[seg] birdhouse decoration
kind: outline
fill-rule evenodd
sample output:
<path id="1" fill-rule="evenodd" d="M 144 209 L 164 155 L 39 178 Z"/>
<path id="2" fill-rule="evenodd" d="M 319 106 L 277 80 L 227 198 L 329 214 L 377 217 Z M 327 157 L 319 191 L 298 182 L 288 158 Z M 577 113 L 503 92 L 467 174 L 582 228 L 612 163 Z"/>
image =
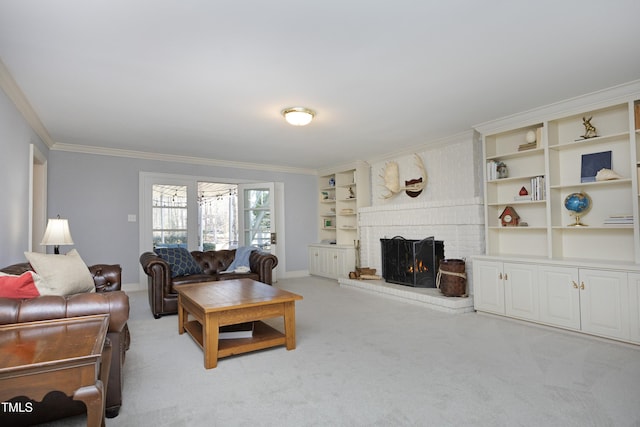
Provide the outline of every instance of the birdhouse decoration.
<path id="1" fill-rule="evenodd" d="M 514 226 L 518 226 L 520 217 L 519 216 L 513 207 L 507 205 L 500 215 L 499 218 L 503 227 Z"/>

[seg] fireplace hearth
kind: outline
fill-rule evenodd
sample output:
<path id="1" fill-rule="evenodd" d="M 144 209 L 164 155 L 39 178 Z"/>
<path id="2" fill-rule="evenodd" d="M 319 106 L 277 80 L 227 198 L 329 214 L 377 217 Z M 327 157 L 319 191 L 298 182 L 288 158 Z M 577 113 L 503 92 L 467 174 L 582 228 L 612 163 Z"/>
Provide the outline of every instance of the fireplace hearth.
<path id="1" fill-rule="evenodd" d="M 382 265 L 382 275 L 385 281 L 408 286 L 430 288 L 436 288 L 436 276 L 440 262 L 444 257 L 444 246 L 443 241 L 435 240 L 433 236 L 420 240 L 412 240 L 397 236 L 390 239 L 381 239 Z"/>

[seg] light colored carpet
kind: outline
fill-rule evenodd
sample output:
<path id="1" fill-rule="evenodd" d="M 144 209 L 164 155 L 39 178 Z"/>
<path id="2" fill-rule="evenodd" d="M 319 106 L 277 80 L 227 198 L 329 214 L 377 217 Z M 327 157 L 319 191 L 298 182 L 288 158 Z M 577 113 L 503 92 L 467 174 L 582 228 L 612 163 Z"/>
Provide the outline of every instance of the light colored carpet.
<path id="1" fill-rule="evenodd" d="M 144 291 L 132 293 L 130 327 L 133 341 L 125 365 L 124 404 L 117 418 L 107 420 L 107 426 L 502 426 L 640 426 L 640 347 L 595 338 L 476 313 L 451 315 L 351 288 L 342 288 L 334 281 L 312 277 L 280 280 L 277 286 L 303 295 L 304 300 L 297 303 L 297 350 L 289 351 L 282 347 L 221 359 L 216 369 L 204 370 L 202 352 L 189 336 L 177 334 L 177 315 L 153 320 Z M 85 426 L 86 417 L 75 417 L 50 426 Z"/>

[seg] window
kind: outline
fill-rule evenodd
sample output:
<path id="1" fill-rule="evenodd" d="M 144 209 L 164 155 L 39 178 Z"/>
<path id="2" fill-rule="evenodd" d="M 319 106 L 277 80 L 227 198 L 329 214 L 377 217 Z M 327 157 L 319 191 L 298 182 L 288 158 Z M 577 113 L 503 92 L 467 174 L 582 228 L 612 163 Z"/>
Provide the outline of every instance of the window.
<path id="1" fill-rule="evenodd" d="M 263 250 L 273 252 L 280 259 L 279 264 L 284 265 L 284 245 L 276 242 L 276 228 L 277 223 L 284 230 L 283 218 L 276 215 L 275 200 L 281 208 L 285 205 L 282 196 L 277 197 L 274 183 L 265 183 L 213 182 L 209 180 L 190 176 L 145 172 L 140 172 L 139 191 L 140 196 L 139 203 L 140 220 L 139 233 L 139 247 L 140 253 L 152 251 L 154 247 L 186 247 L 189 251 L 231 249 L 244 245 L 258 246 Z M 148 279 L 141 267 L 139 273 L 140 282 L 145 283 Z M 279 194 L 283 194 L 282 187 Z"/>
<path id="2" fill-rule="evenodd" d="M 201 250 L 214 250 L 236 248 L 238 244 L 237 209 L 238 201 L 237 196 L 238 192 L 237 185 L 206 182 L 198 182 L 198 202 L 199 240 L 198 245 Z"/>
<path id="3" fill-rule="evenodd" d="M 268 252 L 271 248 L 271 234 L 272 230 L 271 219 L 271 203 L 270 198 L 272 191 L 267 188 L 257 188 L 253 189 L 246 189 L 244 192 L 244 207 L 245 241 L 247 245 L 257 246 Z"/>
<path id="4" fill-rule="evenodd" d="M 154 184 L 152 188 L 152 225 L 153 247 L 188 247 L 187 212 L 187 186 L 179 185 L 174 185 Z"/>
<path id="5" fill-rule="evenodd" d="M 197 249 L 202 250 L 229 249 L 237 246 L 238 242 L 237 227 L 237 185 L 219 183 L 197 182 L 198 234 Z M 189 215 L 188 200 L 188 186 L 184 185 L 154 184 L 152 188 L 152 225 L 153 247 L 180 247 L 189 248 L 188 219 Z"/>

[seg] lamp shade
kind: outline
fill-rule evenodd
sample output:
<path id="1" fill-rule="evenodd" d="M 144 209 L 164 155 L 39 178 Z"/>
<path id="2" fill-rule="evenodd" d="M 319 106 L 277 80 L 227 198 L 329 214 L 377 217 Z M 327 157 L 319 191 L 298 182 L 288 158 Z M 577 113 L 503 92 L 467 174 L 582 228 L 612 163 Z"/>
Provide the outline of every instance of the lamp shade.
<path id="1" fill-rule="evenodd" d="M 287 122 L 292 125 L 297 126 L 304 126 L 310 123 L 313 119 L 315 115 L 315 112 L 309 109 L 302 107 L 293 107 L 282 110 L 282 114 Z"/>
<path id="2" fill-rule="evenodd" d="M 70 232 L 68 221 L 67 219 L 62 219 L 58 218 L 56 219 L 49 219 L 41 244 L 42 245 L 53 245 L 57 246 L 62 245 L 74 245 Z"/>

